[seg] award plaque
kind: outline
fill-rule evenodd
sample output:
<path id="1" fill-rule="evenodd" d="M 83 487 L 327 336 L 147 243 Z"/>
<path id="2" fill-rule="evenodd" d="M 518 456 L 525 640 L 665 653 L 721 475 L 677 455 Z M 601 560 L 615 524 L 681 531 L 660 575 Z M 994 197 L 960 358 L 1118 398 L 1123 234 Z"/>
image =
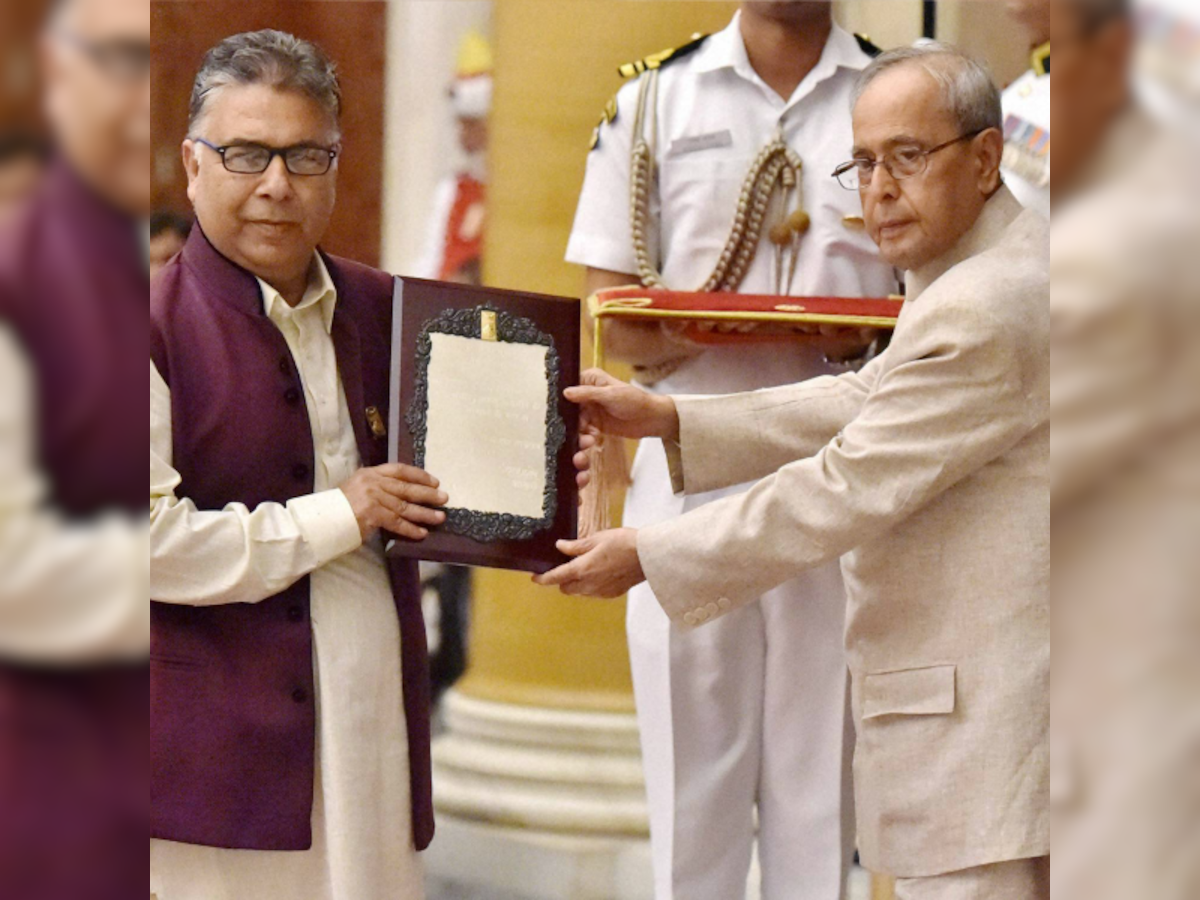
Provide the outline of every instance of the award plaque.
<path id="1" fill-rule="evenodd" d="M 390 459 L 423 468 L 436 477 L 449 497 L 446 520 L 422 541 L 392 540 L 388 553 L 448 563 L 545 572 L 565 561 L 555 541 L 576 538 L 578 501 L 572 457 L 578 445 L 578 409 L 562 397 L 564 389 L 580 381 L 580 304 L 578 300 L 397 277 L 394 290 L 390 423 Z"/>

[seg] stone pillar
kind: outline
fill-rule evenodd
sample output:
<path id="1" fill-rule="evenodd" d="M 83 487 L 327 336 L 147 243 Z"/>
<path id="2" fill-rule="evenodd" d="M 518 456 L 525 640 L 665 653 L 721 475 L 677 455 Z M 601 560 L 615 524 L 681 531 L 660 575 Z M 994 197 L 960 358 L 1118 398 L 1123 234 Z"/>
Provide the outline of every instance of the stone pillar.
<path id="1" fill-rule="evenodd" d="M 475 886 L 485 897 L 507 893 L 567 900 L 617 900 L 652 897 L 646 806 L 624 628 L 625 603 L 576 599 L 533 585 L 526 574 L 478 570 L 474 583 L 468 672 L 444 700 L 446 733 L 434 743 L 434 769 L 439 838 L 426 856 L 432 876 Z M 621 85 L 618 65 L 687 41 L 693 32 L 718 30 L 728 22 L 735 4 L 719 2 L 619 3 L 603 0 L 496 0 L 493 10 L 495 97 L 491 124 L 489 207 L 484 281 L 491 285 L 578 297 L 583 273 L 563 261 L 592 133 L 605 104 Z"/>

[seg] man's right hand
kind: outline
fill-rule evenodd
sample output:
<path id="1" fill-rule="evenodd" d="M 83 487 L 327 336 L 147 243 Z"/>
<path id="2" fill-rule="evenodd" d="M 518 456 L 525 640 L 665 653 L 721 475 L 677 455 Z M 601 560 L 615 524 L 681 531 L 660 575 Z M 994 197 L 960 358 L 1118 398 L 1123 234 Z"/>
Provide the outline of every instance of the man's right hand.
<path id="1" fill-rule="evenodd" d="M 359 470 L 339 487 L 350 502 L 365 541 L 379 529 L 384 529 L 404 538 L 417 541 L 427 537 L 427 526 L 438 525 L 445 521 L 445 513 L 432 507 L 445 505 L 448 501 L 448 494 L 438 489 L 439 481 L 423 470 L 404 464 L 395 463 Z"/>
<path id="2" fill-rule="evenodd" d="M 657 437 L 677 441 L 679 436 L 679 422 L 675 401 L 670 396 L 656 395 L 621 381 L 599 369 L 590 369 L 583 373 L 580 386 L 568 388 L 564 393 L 567 399 L 580 405 L 582 414 L 581 431 L 595 430 L 608 435 L 630 438 Z"/>

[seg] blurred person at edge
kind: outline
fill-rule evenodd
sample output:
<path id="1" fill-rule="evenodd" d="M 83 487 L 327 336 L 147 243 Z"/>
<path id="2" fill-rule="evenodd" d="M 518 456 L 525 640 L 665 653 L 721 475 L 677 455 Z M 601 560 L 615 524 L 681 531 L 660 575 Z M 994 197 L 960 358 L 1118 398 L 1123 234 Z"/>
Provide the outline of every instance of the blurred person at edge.
<path id="1" fill-rule="evenodd" d="M 163 900 L 422 900 L 420 856 L 432 837 L 428 658 L 416 563 L 384 556 L 383 532 L 418 541 L 445 518 L 446 496 L 422 469 L 386 463 L 392 278 L 383 272 L 318 251 L 335 206 L 342 97 L 333 62 L 316 45 L 275 30 L 229 36 L 208 51 L 195 78 L 182 157 L 197 223 L 182 251 L 155 277 L 150 290 L 151 794 L 150 890 Z"/>
<path id="2" fill-rule="evenodd" d="M 147 275 L 142 252 L 142 223 L 149 210 L 149 0 L 68 0 L 54 5 L 39 41 L 44 107 L 56 150 L 38 189 L 0 235 L 0 897 L 24 900 L 123 900 L 144 884 L 148 794 L 146 763 L 148 676 L 147 546 L 140 486 L 145 373 L 139 362 L 146 346 Z"/>
<path id="3" fill-rule="evenodd" d="M 1194 140 L 1200 139 L 1200 5 L 1193 0 L 1137 0 L 1135 7 L 1138 37 L 1138 46 L 1134 68 L 1138 100 L 1157 116 L 1170 123 L 1170 127 L 1189 136 Z"/>
<path id="4" fill-rule="evenodd" d="M 443 178 L 435 188 L 428 241 L 424 254 L 415 267 L 417 277 L 477 285 L 482 283 L 482 256 L 486 211 L 488 124 L 493 92 L 493 59 L 490 45 L 482 35 L 471 31 L 461 41 L 454 80 L 447 93 L 456 121 L 457 142 L 462 161 L 455 171 Z"/>
<path id="5" fill-rule="evenodd" d="M 1200 340 L 1200 222 L 1196 202 L 1200 189 L 1196 150 L 1167 123 L 1156 123 L 1138 107 L 1129 84 L 1137 41 L 1128 4 L 1120 0 L 1061 0 L 1053 5 L 1051 27 L 1056 56 L 1055 113 L 1058 128 L 1051 251 L 1053 618 L 1054 631 L 1052 789 L 1054 842 L 1053 891 L 1060 900 L 1190 900 L 1200 895 L 1200 784 L 1195 775 L 1200 752 L 1200 566 L 1194 540 L 1200 532 L 1200 416 L 1198 344 Z"/>
<path id="6" fill-rule="evenodd" d="M 140 219 L 147 213 L 149 157 L 149 9 L 146 0 L 78 0 L 56 7 L 41 39 L 46 112 L 58 149 L 40 185 L 0 235 L 0 896 L 30 900 L 120 900 L 144 878 L 144 834 L 148 823 L 146 766 L 148 617 L 145 531 L 137 485 L 144 414 L 136 400 L 144 375 L 134 363 L 145 343 L 146 272 L 141 252 Z"/>

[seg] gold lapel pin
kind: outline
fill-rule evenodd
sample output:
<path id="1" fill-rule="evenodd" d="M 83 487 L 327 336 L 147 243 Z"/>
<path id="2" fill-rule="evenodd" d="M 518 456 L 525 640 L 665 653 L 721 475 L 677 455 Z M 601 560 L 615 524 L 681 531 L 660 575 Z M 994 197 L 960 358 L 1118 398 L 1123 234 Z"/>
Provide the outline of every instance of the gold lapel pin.
<path id="1" fill-rule="evenodd" d="M 376 406 L 369 406 L 366 410 L 366 418 L 371 431 L 374 437 L 379 438 L 386 436 L 386 427 L 382 415 Z"/>

